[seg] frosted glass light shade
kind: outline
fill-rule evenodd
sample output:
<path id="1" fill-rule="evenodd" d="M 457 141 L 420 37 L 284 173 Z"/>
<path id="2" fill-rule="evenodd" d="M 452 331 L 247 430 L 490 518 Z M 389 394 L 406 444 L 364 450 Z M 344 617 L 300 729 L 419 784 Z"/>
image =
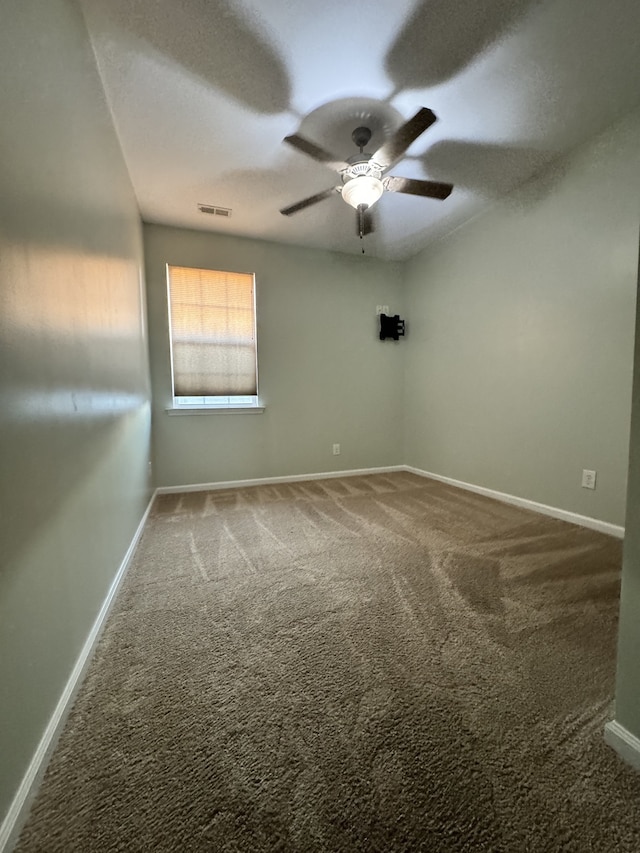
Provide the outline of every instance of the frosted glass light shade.
<path id="1" fill-rule="evenodd" d="M 379 199 L 383 192 L 383 186 L 382 181 L 377 178 L 369 176 L 357 176 L 347 181 L 342 188 L 342 195 L 346 202 L 357 209 L 361 204 L 370 207 Z"/>

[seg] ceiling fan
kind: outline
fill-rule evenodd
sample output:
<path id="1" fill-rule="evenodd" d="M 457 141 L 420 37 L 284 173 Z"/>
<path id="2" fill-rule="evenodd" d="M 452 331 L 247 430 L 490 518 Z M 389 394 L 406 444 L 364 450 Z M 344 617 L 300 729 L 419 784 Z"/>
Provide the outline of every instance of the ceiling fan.
<path id="1" fill-rule="evenodd" d="M 453 188 L 452 184 L 394 176 L 385 174 L 404 154 L 412 143 L 436 121 L 436 115 L 429 109 L 423 107 L 410 119 L 400 126 L 390 138 L 373 154 L 364 151 L 373 134 L 367 126 L 357 127 L 351 134 L 353 141 L 360 151 L 342 162 L 324 149 L 299 134 L 288 135 L 284 141 L 296 149 L 335 170 L 341 175 L 342 183 L 281 209 L 283 215 L 290 216 L 339 192 L 345 201 L 356 209 L 358 232 L 361 239 L 373 230 L 373 222 L 368 212 L 385 191 L 397 192 L 443 200 L 449 196 Z"/>

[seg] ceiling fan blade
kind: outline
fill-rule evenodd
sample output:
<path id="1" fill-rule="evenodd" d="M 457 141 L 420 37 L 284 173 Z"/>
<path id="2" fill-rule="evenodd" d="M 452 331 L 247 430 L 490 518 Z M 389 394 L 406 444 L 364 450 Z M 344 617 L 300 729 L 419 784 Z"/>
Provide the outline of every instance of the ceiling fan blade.
<path id="1" fill-rule="evenodd" d="M 393 192 L 397 192 L 444 200 L 449 196 L 453 188 L 453 184 L 406 178 L 394 176 L 387 176 L 382 180 L 385 190 Z"/>
<path id="2" fill-rule="evenodd" d="M 326 150 L 298 134 L 293 134 L 285 137 L 284 141 L 296 149 L 312 158 L 329 166 L 337 171 L 341 171 L 349 165 L 345 162 L 339 160 Z"/>
<path id="3" fill-rule="evenodd" d="M 387 169 L 401 157 L 415 140 L 436 121 L 436 115 L 429 109 L 423 107 L 410 119 L 398 128 L 394 135 L 377 150 L 370 160 L 379 165 L 383 171 Z"/>
<path id="4" fill-rule="evenodd" d="M 337 187 L 332 187 L 280 210 L 281 214 L 288 216 L 298 212 L 327 198 L 339 190 Z"/>

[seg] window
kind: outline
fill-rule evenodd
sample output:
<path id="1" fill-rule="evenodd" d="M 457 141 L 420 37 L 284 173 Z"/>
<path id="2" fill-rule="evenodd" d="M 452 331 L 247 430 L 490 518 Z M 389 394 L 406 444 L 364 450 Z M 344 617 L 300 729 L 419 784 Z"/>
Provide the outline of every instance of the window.
<path id="1" fill-rule="evenodd" d="M 169 317 L 174 408 L 215 408 L 220 409 L 243 408 L 258 409 L 256 326 L 255 319 L 255 278 L 253 274 L 218 271 L 167 265 Z"/>

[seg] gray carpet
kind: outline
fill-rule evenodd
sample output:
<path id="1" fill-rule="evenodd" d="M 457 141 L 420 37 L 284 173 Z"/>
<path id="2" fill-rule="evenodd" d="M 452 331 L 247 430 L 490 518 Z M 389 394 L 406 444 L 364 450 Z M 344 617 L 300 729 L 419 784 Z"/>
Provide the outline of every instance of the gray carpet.
<path id="1" fill-rule="evenodd" d="M 20 839 L 17 851 L 102 853 L 108 851 L 381 851 L 628 852 L 640 850 L 640 780 L 603 742 L 603 725 L 612 714 L 621 543 L 613 538 L 404 473 L 161 497 L 157 500 L 132 565 Z"/>

